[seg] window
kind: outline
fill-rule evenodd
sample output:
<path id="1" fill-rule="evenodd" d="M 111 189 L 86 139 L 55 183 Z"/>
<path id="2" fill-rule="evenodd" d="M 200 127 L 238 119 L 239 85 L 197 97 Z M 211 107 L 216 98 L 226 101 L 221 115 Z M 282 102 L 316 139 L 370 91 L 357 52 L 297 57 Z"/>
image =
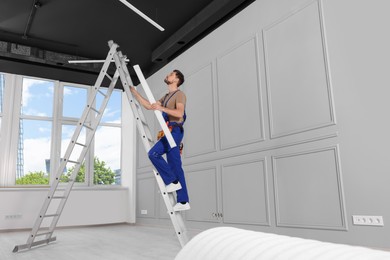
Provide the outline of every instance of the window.
<path id="1" fill-rule="evenodd" d="M 61 150 L 61 161 L 63 159 L 71 139 L 76 129 L 76 125 L 68 125 L 64 124 L 62 127 Z M 76 165 L 69 162 L 64 170 L 63 179 L 62 177 L 61 182 L 68 182 L 72 173 L 74 168 Z M 75 181 L 77 183 L 86 183 L 86 178 L 85 180 L 86 173 L 85 160 L 84 160 L 78 174 L 77 175 Z M 72 154 L 69 160 L 74 161 L 78 161 L 80 155 L 82 151 L 82 146 L 74 146 Z M 79 138 L 78 136 L 77 142 L 81 143 L 85 143 L 86 137 L 86 131 L 83 129 L 80 133 Z M 53 174 L 57 174 L 54 171 Z"/>
<path id="2" fill-rule="evenodd" d="M 121 184 L 121 169 L 120 171 L 121 158 L 121 91 L 114 90 L 111 95 L 106 107 L 99 126 L 95 135 L 95 148 L 94 177 L 94 184 Z M 99 109 L 103 100 L 103 95 L 98 95 L 96 99 L 96 107 Z"/>
<path id="3" fill-rule="evenodd" d="M 22 83 L 22 98 L 19 125 L 19 136 L 17 154 L 17 161 L 16 184 L 24 185 L 25 184 L 48 184 L 50 175 L 49 171 L 52 129 L 53 113 L 54 82 L 24 77 Z"/>
<path id="4" fill-rule="evenodd" d="M 0 165 L 0 186 L 25 185 L 47 185 L 56 174 L 80 119 L 86 107 L 91 87 L 83 85 L 61 83 L 56 81 L 0 73 L 0 128 L 3 123 L 0 139 L 0 161 L 5 162 Z M 107 105 L 99 125 L 75 180 L 78 185 L 114 185 L 121 184 L 121 141 L 122 91 L 114 90 Z M 76 142 L 85 144 L 90 133 L 91 129 L 83 128 Z M 75 165 L 68 163 L 63 173 L 61 182 L 67 182 Z M 69 160 L 78 161 L 83 147 L 76 145 Z M 104 99 L 103 95 L 98 94 L 94 105 L 99 109 Z M 91 121 L 94 115 L 91 113 L 87 119 L 87 123 Z M 108 90 L 103 88 L 102 93 Z"/>

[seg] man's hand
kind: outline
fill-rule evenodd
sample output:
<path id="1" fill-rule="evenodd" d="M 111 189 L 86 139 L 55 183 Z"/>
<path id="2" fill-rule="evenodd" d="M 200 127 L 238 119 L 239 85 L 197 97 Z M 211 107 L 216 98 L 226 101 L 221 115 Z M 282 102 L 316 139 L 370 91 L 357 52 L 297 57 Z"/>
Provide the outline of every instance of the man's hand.
<path id="1" fill-rule="evenodd" d="M 165 108 L 158 103 L 154 103 L 151 105 L 151 109 L 154 110 L 164 111 L 163 110 L 163 108 Z"/>

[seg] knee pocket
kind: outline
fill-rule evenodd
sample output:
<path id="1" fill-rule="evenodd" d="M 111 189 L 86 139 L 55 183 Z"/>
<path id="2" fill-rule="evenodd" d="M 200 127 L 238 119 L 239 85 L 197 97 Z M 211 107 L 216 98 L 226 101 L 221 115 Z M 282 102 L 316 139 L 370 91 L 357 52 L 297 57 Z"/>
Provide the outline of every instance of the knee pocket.
<path id="1" fill-rule="evenodd" d="M 149 158 L 152 159 L 160 157 L 160 155 L 156 152 L 149 152 L 148 155 Z"/>

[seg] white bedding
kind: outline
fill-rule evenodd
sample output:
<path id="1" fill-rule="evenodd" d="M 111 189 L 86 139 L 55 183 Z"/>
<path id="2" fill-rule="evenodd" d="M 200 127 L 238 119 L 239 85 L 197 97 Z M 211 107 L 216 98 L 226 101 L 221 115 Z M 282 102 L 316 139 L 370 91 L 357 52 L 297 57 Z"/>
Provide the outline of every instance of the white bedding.
<path id="1" fill-rule="evenodd" d="M 390 260 L 390 252 L 370 249 L 361 247 L 330 243 L 312 240 L 252 231 L 228 227 L 220 227 L 207 230 L 197 235 L 183 247 L 174 260 L 249 260 L 253 259 L 270 260 L 344 260 Z"/>

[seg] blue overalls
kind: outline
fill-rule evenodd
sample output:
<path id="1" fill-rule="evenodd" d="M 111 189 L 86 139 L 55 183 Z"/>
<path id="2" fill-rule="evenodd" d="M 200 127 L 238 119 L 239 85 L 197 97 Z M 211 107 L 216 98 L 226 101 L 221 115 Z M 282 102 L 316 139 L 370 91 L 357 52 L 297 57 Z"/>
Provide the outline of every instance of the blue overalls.
<path id="1" fill-rule="evenodd" d="M 167 113 L 163 112 L 163 116 L 166 122 L 168 122 L 168 126 L 172 126 L 172 130 L 171 133 L 175 142 L 177 146 L 173 148 L 171 148 L 165 136 L 160 139 L 149 151 L 148 154 L 149 158 L 156 169 L 159 173 L 163 180 L 166 186 L 167 185 L 175 181 L 179 181 L 182 187 L 181 189 L 176 191 L 177 195 L 177 202 L 189 202 L 189 200 L 181 158 L 179 146 L 183 138 L 184 134 L 183 124 L 186 118 L 186 114 L 184 112 L 184 121 L 181 123 L 173 122 L 169 122 L 169 118 Z M 175 93 L 165 102 L 163 101 L 164 108 L 169 100 Z M 161 156 L 166 153 L 167 161 Z"/>

